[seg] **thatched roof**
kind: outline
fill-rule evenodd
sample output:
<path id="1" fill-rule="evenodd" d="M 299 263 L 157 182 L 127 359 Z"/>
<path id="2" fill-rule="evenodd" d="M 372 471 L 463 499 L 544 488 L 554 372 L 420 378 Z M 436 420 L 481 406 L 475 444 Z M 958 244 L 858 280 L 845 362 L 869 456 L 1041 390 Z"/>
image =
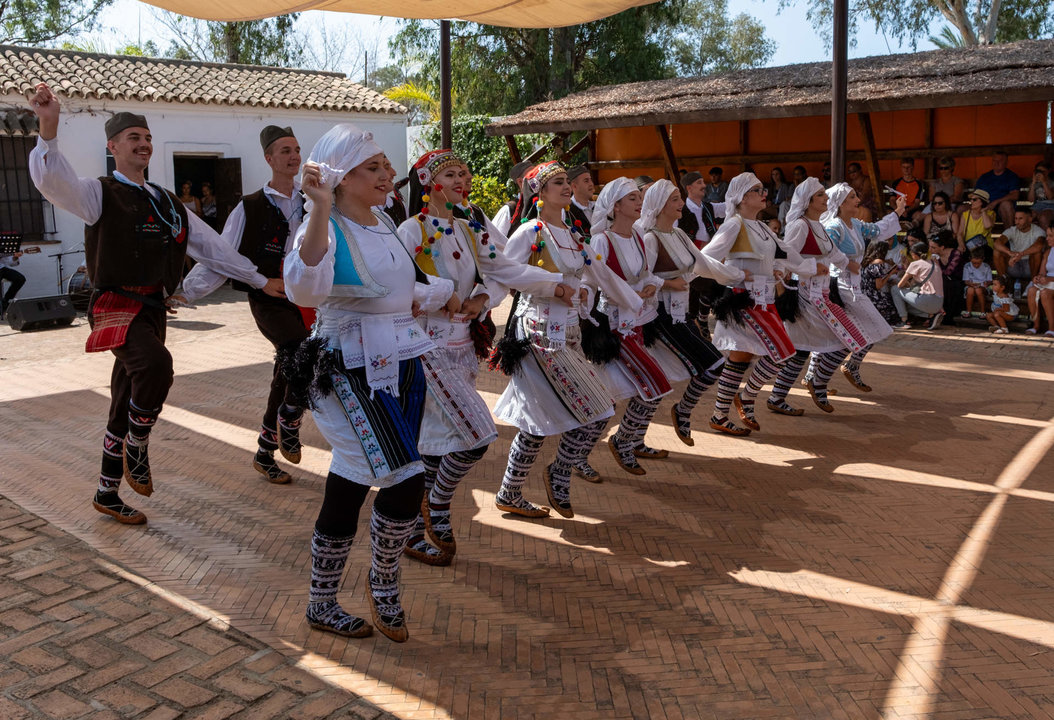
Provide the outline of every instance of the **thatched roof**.
<path id="1" fill-rule="evenodd" d="M 594 88 L 554 101 L 540 103 L 490 124 L 486 131 L 490 135 L 569 131 L 631 126 L 824 115 L 831 111 L 831 62 L 819 62 L 731 72 L 698 78 L 678 78 Z M 848 106 L 850 112 L 879 111 L 1006 103 L 1054 99 L 1054 40 L 1038 40 L 999 45 L 862 58 L 848 61 Z"/>

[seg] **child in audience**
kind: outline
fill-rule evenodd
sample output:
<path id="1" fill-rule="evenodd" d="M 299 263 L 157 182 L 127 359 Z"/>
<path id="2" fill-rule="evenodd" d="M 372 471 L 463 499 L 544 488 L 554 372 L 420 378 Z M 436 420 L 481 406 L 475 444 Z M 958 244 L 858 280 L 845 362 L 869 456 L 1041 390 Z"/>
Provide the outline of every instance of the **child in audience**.
<path id="1" fill-rule="evenodd" d="M 963 268 L 963 280 L 965 287 L 965 308 L 960 315 L 964 318 L 975 317 L 981 317 L 985 315 L 987 289 L 992 285 L 992 271 L 989 265 L 984 262 L 984 249 L 976 248 L 971 251 L 970 260 Z M 979 310 L 974 310 L 975 304 Z"/>
<path id="2" fill-rule="evenodd" d="M 1015 320 L 1019 313 L 1019 308 L 1014 302 L 1012 297 L 1007 290 L 1007 276 L 1000 275 L 995 277 L 992 282 L 992 310 L 985 315 L 990 324 L 990 330 L 997 334 L 1008 334 L 1007 322 Z"/>

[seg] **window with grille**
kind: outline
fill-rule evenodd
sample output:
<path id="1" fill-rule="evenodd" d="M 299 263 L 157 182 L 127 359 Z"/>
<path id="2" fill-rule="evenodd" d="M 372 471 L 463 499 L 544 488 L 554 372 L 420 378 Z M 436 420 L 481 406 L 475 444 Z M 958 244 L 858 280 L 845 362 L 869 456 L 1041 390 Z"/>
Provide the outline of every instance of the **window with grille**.
<path id="1" fill-rule="evenodd" d="M 28 157 L 37 140 L 35 136 L 18 136 L 0 135 L 0 232 L 22 233 L 24 242 L 37 242 L 47 239 L 54 229 L 54 209 L 42 196 L 33 184 L 28 171 Z"/>

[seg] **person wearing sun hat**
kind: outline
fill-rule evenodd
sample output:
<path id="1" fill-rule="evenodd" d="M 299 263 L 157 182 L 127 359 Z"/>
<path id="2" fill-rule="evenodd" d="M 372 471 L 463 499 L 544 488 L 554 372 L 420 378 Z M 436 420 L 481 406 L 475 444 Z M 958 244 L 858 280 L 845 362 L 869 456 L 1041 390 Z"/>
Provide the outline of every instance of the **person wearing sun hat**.
<path id="1" fill-rule="evenodd" d="M 429 276 L 451 280 L 462 306 L 452 315 L 439 310 L 424 313 L 417 319 L 437 347 L 423 354 L 421 361 L 429 389 L 418 447 L 424 463 L 426 499 L 404 552 L 410 557 L 430 565 L 449 565 L 457 549 L 451 519 L 451 504 L 458 485 L 485 453 L 498 434 L 488 406 L 476 389 L 480 358 L 488 358 L 495 329 L 487 314 L 507 297 L 510 289 L 534 295 L 552 296 L 563 277 L 544 268 L 511 261 L 496 247 L 487 228 L 472 216 L 460 217 L 457 211 L 467 194 L 468 171 L 463 161 L 449 149 L 427 152 L 419 158 L 410 171 L 409 200 L 410 217 L 399 227 L 399 237 L 419 268 Z"/>
<path id="2" fill-rule="evenodd" d="M 58 148 L 59 100 L 45 82 L 38 83 L 29 103 L 39 119 L 40 133 L 28 160 L 30 176 L 42 195 L 54 205 L 85 221 L 85 265 L 94 289 L 87 314 L 92 329 L 85 346 L 87 352 L 111 351 L 115 357 L 110 386 L 110 409 L 104 437 L 99 483 L 91 506 L 123 524 L 144 524 L 146 515 L 126 504 L 117 494 L 122 478 L 137 493 L 149 497 L 154 488 L 148 449 L 149 438 L 174 379 L 172 356 L 166 348 L 166 297 L 171 302 L 182 277 L 186 256 L 270 294 L 281 295 L 281 281 L 268 279 L 258 272 L 252 262 L 221 241 L 213 229 L 196 215 L 188 213 L 175 194 L 145 180 L 154 146 L 146 117 L 130 112 L 117 112 L 105 122 L 106 146 L 116 162 L 114 174 L 99 178 L 80 178 Z"/>

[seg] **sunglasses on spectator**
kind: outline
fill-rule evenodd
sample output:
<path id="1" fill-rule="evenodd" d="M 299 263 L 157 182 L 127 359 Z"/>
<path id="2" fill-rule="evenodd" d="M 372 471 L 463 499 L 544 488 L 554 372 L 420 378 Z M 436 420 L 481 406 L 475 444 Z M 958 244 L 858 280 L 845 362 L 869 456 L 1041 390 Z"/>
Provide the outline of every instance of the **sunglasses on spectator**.
<path id="1" fill-rule="evenodd" d="M 950 170 L 952 169 L 951 166 L 947 165 L 940 165 L 939 168 L 941 170 Z"/>
<path id="2" fill-rule="evenodd" d="M 940 200 L 934 200 L 932 204 L 935 206 L 941 205 L 941 206 L 945 205 L 944 201 Z"/>

